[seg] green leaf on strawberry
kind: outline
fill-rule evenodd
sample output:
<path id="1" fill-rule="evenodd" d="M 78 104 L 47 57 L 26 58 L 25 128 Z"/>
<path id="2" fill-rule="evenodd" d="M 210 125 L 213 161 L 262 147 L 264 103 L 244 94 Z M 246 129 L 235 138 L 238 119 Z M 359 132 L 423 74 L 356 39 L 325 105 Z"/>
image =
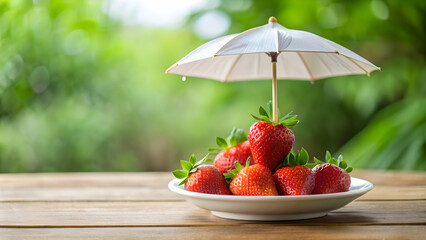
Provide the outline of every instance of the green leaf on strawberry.
<path id="1" fill-rule="evenodd" d="M 235 128 L 235 126 L 231 132 L 231 134 L 227 139 L 228 145 L 228 149 L 229 148 L 233 147 L 247 140 L 247 138 L 246 134 L 243 129 Z"/>
<path id="2" fill-rule="evenodd" d="M 277 169 L 288 166 L 293 167 L 300 165 L 305 166 L 309 160 L 309 155 L 307 151 L 303 148 L 301 150 L 296 153 L 295 153 L 292 151 L 289 153 L 284 161 L 278 165 Z"/>
<path id="3" fill-rule="evenodd" d="M 323 162 L 316 158 L 316 157 L 312 158 L 314 159 L 315 165 L 323 163 Z"/>
<path id="4" fill-rule="evenodd" d="M 181 163 L 181 165 L 183 169 L 184 170 L 188 172 L 190 172 L 193 166 L 193 164 L 191 162 L 182 160 L 180 161 Z"/>
<path id="5" fill-rule="evenodd" d="M 330 158 L 328 162 L 328 163 L 338 166 L 339 164 L 339 163 L 336 158 Z"/>
<path id="6" fill-rule="evenodd" d="M 235 169 L 230 170 L 226 173 L 223 174 L 227 183 L 230 184 L 230 183 L 235 176 L 236 175 L 245 167 L 251 166 L 250 165 L 250 156 L 246 161 L 246 166 L 243 167 L 237 160 L 235 163 Z"/>
<path id="7" fill-rule="evenodd" d="M 259 113 L 260 117 L 259 117 L 252 114 L 250 115 L 257 120 L 262 121 L 268 122 L 269 123 L 273 123 L 274 125 L 275 126 L 280 124 L 285 126 L 290 129 L 297 125 L 300 121 L 296 119 L 297 115 L 292 114 L 292 112 L 288 113 L 284 117 L 280 118 L 278 122 L 274 122 L 271 118 L 272 118 L 272 104 L 270 100 L 267 104 L 267 107 L 268 111 L 267 111 L 262 107 L 259 108 Z"/>
<path id="8" fill-rule="evenodd" d="M 247 137 L 243 129 L 241 129 L 234 127 L 231 132 L 229 136 L 226 139 L 218 137 L 217 136 L 216 141 L 217 145 L 221 148 L 209 148 L 208 151 L 212 153 L 218 152 L 222 150 L 223 149 L 228 149 L 233 147 L 247 140 Z"/>
<path id="9" fill-rule="evenodd" d="M 228 144 L 225 139 L 218 137 L 217 136 L 216 141 L 217 145 L 222 148 L 225 149 L 228 147 Z"/>
<path id="10" fill-rule="evenodd" d="M 317 165 L 325 163 L 329 163 L 337 166 L 345 170 L 346 170 L 347 173 L 350 173 L 353 169 L 352 167 L 348 167 L 348 165 L 346 161 L 344 160 L 342 155 L 339 155 L 338 158 L 334 158 L 332 157 L 330 152 L 328 151 L 326 151 L 325 158 L 326 159 L 325 162 L 323 162 L 314 157 L 314 162 L 316 163 L 308 164 L 306 166 L 311 169 Z"/>
<path id="11" fill-rule="evenodd" d="M 310 169 L 312 169 L 318 164 L 313 163 L 309 163 L 305 165 L 303 165 Z"/>
<path id="12" fill-rule="evenodd" d="M 219 148 L 211 147 L 212 148 L 208 148 L 208 152 L 218 152 L 222 150 L 223 149 Z"/>
<path id="13" fill-rule="evenodd" d="M 272 101 L 269 101 L 267 104 L 267 108 L 270 115 L 274 114 L 273 113 L 273 108 Z"/>
<path id="14" fill-rule="evenodd" d="M 325 157 L 325 161 L 328 162 L 331 158 L 331 154 L 327 149 Z"/>
<path id="15" fill-rule="evenodd" d="M 184 179 L 178 184 L 180 185 L 184 184 L 187 180 L 189 176 L 189 174 L 194 172 L 198 170 L 196 169 L 203 164 L 203 163 L 212 161 L 212 159 L 209 159 L 207 158 L 209 154 L 207 154 L 204 158 L 197 162 L 194 154 L 192 154 L 189 160 L 190 161 L 181 160 L 181 165 L 183 170 L 176 170 L 171 173 L 178 179 Z"/>
<path id="16" fill-rule="evenodd" d="M 260 107 L 259 109 L 259 113 L 262 117 L 266 117 L 269 118 L 269 115 L 268 114 L 263 107 Z"/>
<path id="17" fill-rule="evenodd" d="M 184 178 L 188 175 L 187 171 L 183 170 L 175 170 L 177 171 L 173 171 L 173 175 L 177 178 L 180 179 Z"/>
<path id="18" fill-rule="evenodd" d="M 308 163 L 309 157 L 309 156 L 307 152 L 303 147 L 301 150 L 301 151 L 298 152 L 297 157 L 299 160 L 298 164 L 301 165 L 306 165 L 307 161 Z"/>
<path id="19" fill-rule="evenodd" d="M 341 161 L 340 159 L 339 166 L 341 168 L 346 169 L 348 166 L 346 162 L 345 160 L 344 162 L 343 158 Z"/>

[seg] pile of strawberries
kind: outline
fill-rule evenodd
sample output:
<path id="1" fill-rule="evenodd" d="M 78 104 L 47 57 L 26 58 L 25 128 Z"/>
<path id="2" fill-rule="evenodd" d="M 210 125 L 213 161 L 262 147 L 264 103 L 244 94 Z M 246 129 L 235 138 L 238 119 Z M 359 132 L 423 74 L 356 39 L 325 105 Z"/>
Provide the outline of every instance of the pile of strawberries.
<path id="1" fill-rule="evenodd" d="M 259 121 L 251 126 L 248 135 L 248 140 L 243 130 L 234 128 L 227 139 L 217 137 L 216 142 L 220 148 L 210 148 L 207 156 L 197 162 L 193 154 L 188 161 L 181 160 L 182 170 L 173 171 L 175 177 L 182 180 L 179 185 L 185 184 L 185 189 L 189 191 L 211 194 L 232 195 L 268 196 L 285 195 L 300 195 L 334 193 L 348 191 L 351 181 L 349 174 L 352 170 L 343 159 L 341 155 L 337 158 L 332 158 L 330 152 L 326 151 L 325 163 L 314 157 L 314 163 L 308 164 L 309 156 L 305 149 L 296 152 L 292 151 L 295 139 L 293 133 L 290 129 L 298 124 L 297 116 L 290 113 L 280 119 L 278 123 L 271 121 L 272 107 L 268 102 L 268 112 L 261 106 L 259 110 L 260 117 L 252 116 Z M 214 152 L 218 153 L 212 165 L 203 165 L 203 163 L 213 161 L 207 157 Z"/>

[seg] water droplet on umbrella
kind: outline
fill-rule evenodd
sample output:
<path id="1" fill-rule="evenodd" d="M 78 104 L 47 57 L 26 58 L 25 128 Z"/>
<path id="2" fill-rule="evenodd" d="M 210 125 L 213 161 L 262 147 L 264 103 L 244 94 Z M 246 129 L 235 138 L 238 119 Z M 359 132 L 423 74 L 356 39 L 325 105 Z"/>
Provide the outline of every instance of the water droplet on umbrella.
<path id="1" fill-rule="evenodd" d="M 184 75 L 182 78 L 182 81 L 186 81 L 186 77 Z"/>

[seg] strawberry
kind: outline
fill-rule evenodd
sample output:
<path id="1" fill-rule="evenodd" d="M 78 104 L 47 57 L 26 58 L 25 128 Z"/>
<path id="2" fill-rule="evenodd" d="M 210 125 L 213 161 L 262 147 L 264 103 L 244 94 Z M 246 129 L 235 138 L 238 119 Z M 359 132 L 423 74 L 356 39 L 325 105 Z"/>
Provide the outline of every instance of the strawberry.
<path id="1" fill-rule="evenodd" d="M 292 152 L 288 155 L 285 162 L 282 163 L 283 167 L 279 166 L 279 169 L 275 172 L 273 176 L 279 192 L 282 195 L 306 195 L 311 194 L 314 188 L 315 184 L 315 175 L 312 170 L 305 166 L 309 158 L 308 154 L 305 149 L 302 148 L 296 155 Z"/>
<path id="2" fill-rule="evenodd" d="M 231 192 L 235 195 L 264 196 L 274 196 L 278 195 L 278 194 L 271 171 L 267 167 L 258 164 L 250 165 L 250 160 L 248 159 L 245 167 L 244 167 L 236 161 L 235 164 L 236 169 L 234 169 L 229 172 L 224 174 L 227 179 L 232 181 L 230 183 L 230 188 Z"/>
<path id="3" fill-rule="evenodd" d="M 351 179 L 348 173 L 352 172 L 352 167 L 347 167 L 347 163 L 343 159 L 342 154 L 337 158 L 331 158 L 331 154 L 327 150 L 326 155 L 326 164 L 315 158 L 313 159 L 317 165 L 312 169 L 315 174 L 315 187 L 312 194 L 318 194 L 333 193 L 344 192 L 348 191 L 351 183 Z"/>
<path id="4" fill-rule="evenodd" d="M 224 177 L 220 171 L 213 166 L 207 165 L 201 166 L 204 162 L 211 161 L 211 159 L 206 159 L 207 156 L 198 162 L 196 162 L 196 158 L 193 154 L 188 161 L 181 160 L 181 163 L 183 170 L 177 170 L 172 172 L 174 176 L 179 179 L 184 179 L 179 185 L 185 184 L 185 190 L 202 193 L 212 194 L 229 195 L 231 194 L 228 187 Z"/>
<path id="5" fill-rule="evenodd" d="M 290 152 L 293 146 L 295 140 L 293 132 L 289 129 L 298 124 L 297 116 L 290 113 L 280 119 L 278 123 L 271 121 L 271 120 L 267 112 L 260 106 L 259 111 L 261 117 L 252 116 L 256 119 L 260 120 L 252 125 L 249 131 L 248 137 L 252 153 L 255 163 L 268 167 L 271 171 L 275 169 L 279 163 L 283 161 Z M 270 115 L 272 115 L 272 107 L 270 103 L 268 103 L 268 110 Z"/>
<path id="6" fill-rule="evenodd" d="M 235 162 L 239 162 L 240 164 L 244 164 L 249 157 L 251 158 L 251 152 L 249 143 L 245 134 L 243 130 L 241 129 L 234 128 L 231 133 L 231 134 L 226 140 L 222 138 L 218 137 L 216 139 L 217 145 L 223 149 L 213 148 L 208 149 L 211 152 L 216 151 L 220 151 L 216 157 L 214 161 L 214 165 L 221 173 L 225 173 L 230 170 L 234 169 Z M 250 164 L 254 164 L 253 159 Z"/>

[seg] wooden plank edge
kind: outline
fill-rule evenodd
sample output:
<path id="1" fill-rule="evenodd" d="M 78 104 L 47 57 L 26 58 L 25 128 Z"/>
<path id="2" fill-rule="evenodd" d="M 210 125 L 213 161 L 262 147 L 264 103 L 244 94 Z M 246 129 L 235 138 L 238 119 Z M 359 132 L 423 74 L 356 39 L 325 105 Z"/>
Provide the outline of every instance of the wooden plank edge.
<path id="1" fill-rule="evenodd" d="M 22 225 L 18 226 L 10 225 L 0 225 L 0 228 L 144 228 L 159 227 L 163 228 L 176 227 L 209 227 L 232 226 L 247 226 L 245 225 L 257 226 L 257 225 L 261 226 L 265 224 L 270 224 L 278 226 L 343 226 L 426 226 L 426 222 L 397 223 L 375 223 L 371 222 L 367 223 L 323 223 L 319 222 L 315 223 L 297 223 L 289 221 L 287 222 L 257 222 L 247 221 L 247 223 L 238 223 L 234 224 L 230 223 L 224 224 L 173 224 L 169 225 L 149 224 L 140 224 L 118 225 Z"/>

